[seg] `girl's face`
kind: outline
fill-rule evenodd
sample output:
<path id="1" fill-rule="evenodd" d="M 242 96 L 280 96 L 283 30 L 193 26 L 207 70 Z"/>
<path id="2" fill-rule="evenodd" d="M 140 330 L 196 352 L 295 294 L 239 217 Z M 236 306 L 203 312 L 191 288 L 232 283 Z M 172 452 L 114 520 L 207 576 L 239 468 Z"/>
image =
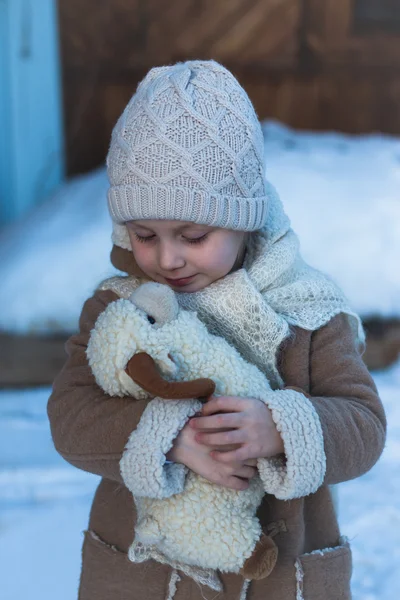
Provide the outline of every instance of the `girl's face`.
<path id="1" fill-rule="evenodd" d="M 174 290 L 182 292 L 193 292 L 201 290 L 214 281 L 218 280 L 233 270 L 240 267 L 244 256 L 246 236 L 246 232 L 231 230 L 175 220 L 135 220 L 126 223 L 135 260 L 142 271 L 151 279 L 157 282 L 169 285 Z M 191 278 L 186 281 L 177 281 L 183 278 Z"/>

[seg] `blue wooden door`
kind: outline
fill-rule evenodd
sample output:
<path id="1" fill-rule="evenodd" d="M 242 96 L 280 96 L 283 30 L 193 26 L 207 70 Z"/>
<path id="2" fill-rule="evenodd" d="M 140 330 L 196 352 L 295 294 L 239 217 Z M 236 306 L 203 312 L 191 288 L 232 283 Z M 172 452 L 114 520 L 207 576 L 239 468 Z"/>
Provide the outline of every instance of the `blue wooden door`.
<path id="1" fill-rule="evenodd" d="M 21 216 L 51 193 L 62 180 L 64 171 L 61 100 L 56 0 L 0 0 L 0 226 L 8 223 Z"/>

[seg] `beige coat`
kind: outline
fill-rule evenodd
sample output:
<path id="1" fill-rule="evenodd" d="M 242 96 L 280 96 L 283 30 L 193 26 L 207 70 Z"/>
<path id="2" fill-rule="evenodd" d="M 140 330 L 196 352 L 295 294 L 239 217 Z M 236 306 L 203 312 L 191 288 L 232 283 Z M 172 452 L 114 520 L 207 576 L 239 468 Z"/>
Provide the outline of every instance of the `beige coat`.
<path id="1" fill-rule="evenodd" d="M 378 459 L 384 447 L 386 430 L 385 414 L 373 381 L 354 345 L 353 337 L 347 317 L 341 313 L 319 330 L 312 333 L 295 327 L 292 335 L 279 350 L 279 369 L 286 386 L 301 390 L 311 401 L 319 416 L 323 431 L 326 468 L 324 483 L 314 494 L 286 501 L 278 500 L 273 495 L 266 495 L 258 512 L 264 531 L 273 537 L 279 549 L 278 563 L 269 578 L 250 582 L 246 597 L 252 600 L 345 600 L 350 599 L 351 551 L 346 540 L 341 537 L 333 504 L 329 485 L 355 478 L 368 471 Z M 77 467 L 102 476 L 94 499 L 83 547 L 83 560 L 79 600 L 191 600 L 212 599 L 241 600 L 245 592 L 243 578 L 238 575 L 221 575 L 224 591 L 219 594 L 206 586 L 200 586 L 181 572 L 176 575 L 169 566 L 150 561 L 138 564 L 131 563 L 126 556 L 131 543 L 135 517 L 132 507 L 132 496 L 125 486 L 120 473 L 120 459 L 128 438 L 137 425 L 148 401 L 107 396 L 97 385 L 89 367 L 85 353 L 90 332 L 100 314 L 117 296 L 113 291 L 98 291 L 84 305 L 80 320 L 80 332 L 69 339 L 66 346 L 68 358 L 63 369 L 54 382 L 52 395 L 49 400 L 48 411 L 55 447 L 66 460 Z M 124 269 L 134 275 L 138 271 L 125 265 Z"/>

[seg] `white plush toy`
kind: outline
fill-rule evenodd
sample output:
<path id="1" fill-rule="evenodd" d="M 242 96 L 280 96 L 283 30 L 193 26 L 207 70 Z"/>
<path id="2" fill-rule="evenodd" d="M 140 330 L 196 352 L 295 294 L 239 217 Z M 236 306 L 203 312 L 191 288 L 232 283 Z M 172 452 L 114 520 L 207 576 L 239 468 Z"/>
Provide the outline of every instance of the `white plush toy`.
<path id="1" fill-rule="evenodd" d="M 181 309 L 174 293 L 168 286 L 153 282 L 141 284 L 127 299 L 121 298 L 109 304 L 99 317 L 91 334 L 87 350 L 88 360 L 98 384 L 110 396 L 128 396 L 149 401 L 138 426 L 131 434 L 120 463 L 122 476 L 133 495 L 138 514 L 133 543 L 129 551 L 129 558 L 136 562 L 154 558 L 167 562 L 242 574 L 246 579 L 258 579 L 268 576 L 276 563 L 277 549 L 273 540 L 262 532 L 256 513 L 265 492 L 259 476 L 254 477 L 245 491 L 237 491 L 211 483 L 181 464 L 165 464 L 165 455 L 171 447 L 175 438 L 188 419 L 201 409 L 203 399 L 211 394 L 250 397 L 265 401 L 271 388 L 264 374 L 256 367 L 246 362 L 226 340 L 209 333 L 195 313 Z"/>

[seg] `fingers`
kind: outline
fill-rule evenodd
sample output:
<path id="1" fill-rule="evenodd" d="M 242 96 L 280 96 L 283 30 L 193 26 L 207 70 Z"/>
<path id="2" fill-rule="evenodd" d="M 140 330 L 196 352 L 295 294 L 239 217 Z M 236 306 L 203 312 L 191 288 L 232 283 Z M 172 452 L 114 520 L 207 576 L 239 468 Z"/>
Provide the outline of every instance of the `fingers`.
<path id="1" fill-rule="evenodd" d="M 253 478 L 257 473 L 257 468 L 241 465 L 234 467 L 232 475 L 227 476 L 225 480 L 220 483 L 222 485 L 229 488 L 240 491 L 247 489 L 249 485 L 249 480 Z"/>
<path id="2" fill-rule="evenodd" d="M 248 480 L 254 477 L 257 473 L 257 469 L 253 467 L 244 465 L 236 468 L 234 474 L 236 477 L 240 477 Z"/>
<path id="3" fill-rule="evenodd" d="M 243 464 L 247 465 L 248 466 L 257 467 L 257 459 L 255 458 L 253 459 L 247 459 Z"/>
<path id="4" fill-rule="evenodd" d="M 225 452 L 229 451 L 236 450 L 242 445 L 240 444 L 226 444 L 219 446 L 219 445 L 212 447 L 212 451 L 216 451 Z"/>
<path id="5" fill-rule="evenodd" d="M 196 433 L 195 437 L 196 441 L 204 445 L 214 447 L 219 446 L 223 446 L 227 444 L 241 444 L 246 441 L 244 431 L 237 429 L 229 431 L 216 433 L 208 433 L 200 432 Z"/>
<path id="6" fill-rule="evenodd" d="M 257 457 L 253 456 L 249 456 L 249 451 L 246 445 L 242 445 L 235 450 L 224 452 L 225 451 L 214 450 L 210 452 L 210 456 L 215 460 L 222 463 L 227 464 L 241 463 L 242 464 L 246 462 L 246 464 L 249 460 L 256 459 L 257 461 Z"/>
<path id="7" fill-rule="evenodd" d="M 210 400 L 205 403 L 202 408 L 202 415 L 207 416 L 211 415 L 217 412 L 239 412 L 244 411 L 247 405 L 246 398 L 242 398 L 234 396 L 222 396 L 218 397 L 212 396 Z"/>
<path id="8" fill-rule="evenodd" d="M 195 417 L 190 420 L 190 426 L 196 430 L 234 428 L 239 428 L 243 421 L 240 413 L 222 413 L 218 414 L 215 414 L 211 416 L 207 416 Z"/>
<path id="9" fill-rule="evenodd" d="M 226 482 L 220 484 L 222 485 L 229 488 L 237 491 L 241 491 L 245 490 L 249 487 L 249 483 L 248 480 L 239 478 L 234 476 L 230 476 L 232 477 L 227 478 Z"/>

